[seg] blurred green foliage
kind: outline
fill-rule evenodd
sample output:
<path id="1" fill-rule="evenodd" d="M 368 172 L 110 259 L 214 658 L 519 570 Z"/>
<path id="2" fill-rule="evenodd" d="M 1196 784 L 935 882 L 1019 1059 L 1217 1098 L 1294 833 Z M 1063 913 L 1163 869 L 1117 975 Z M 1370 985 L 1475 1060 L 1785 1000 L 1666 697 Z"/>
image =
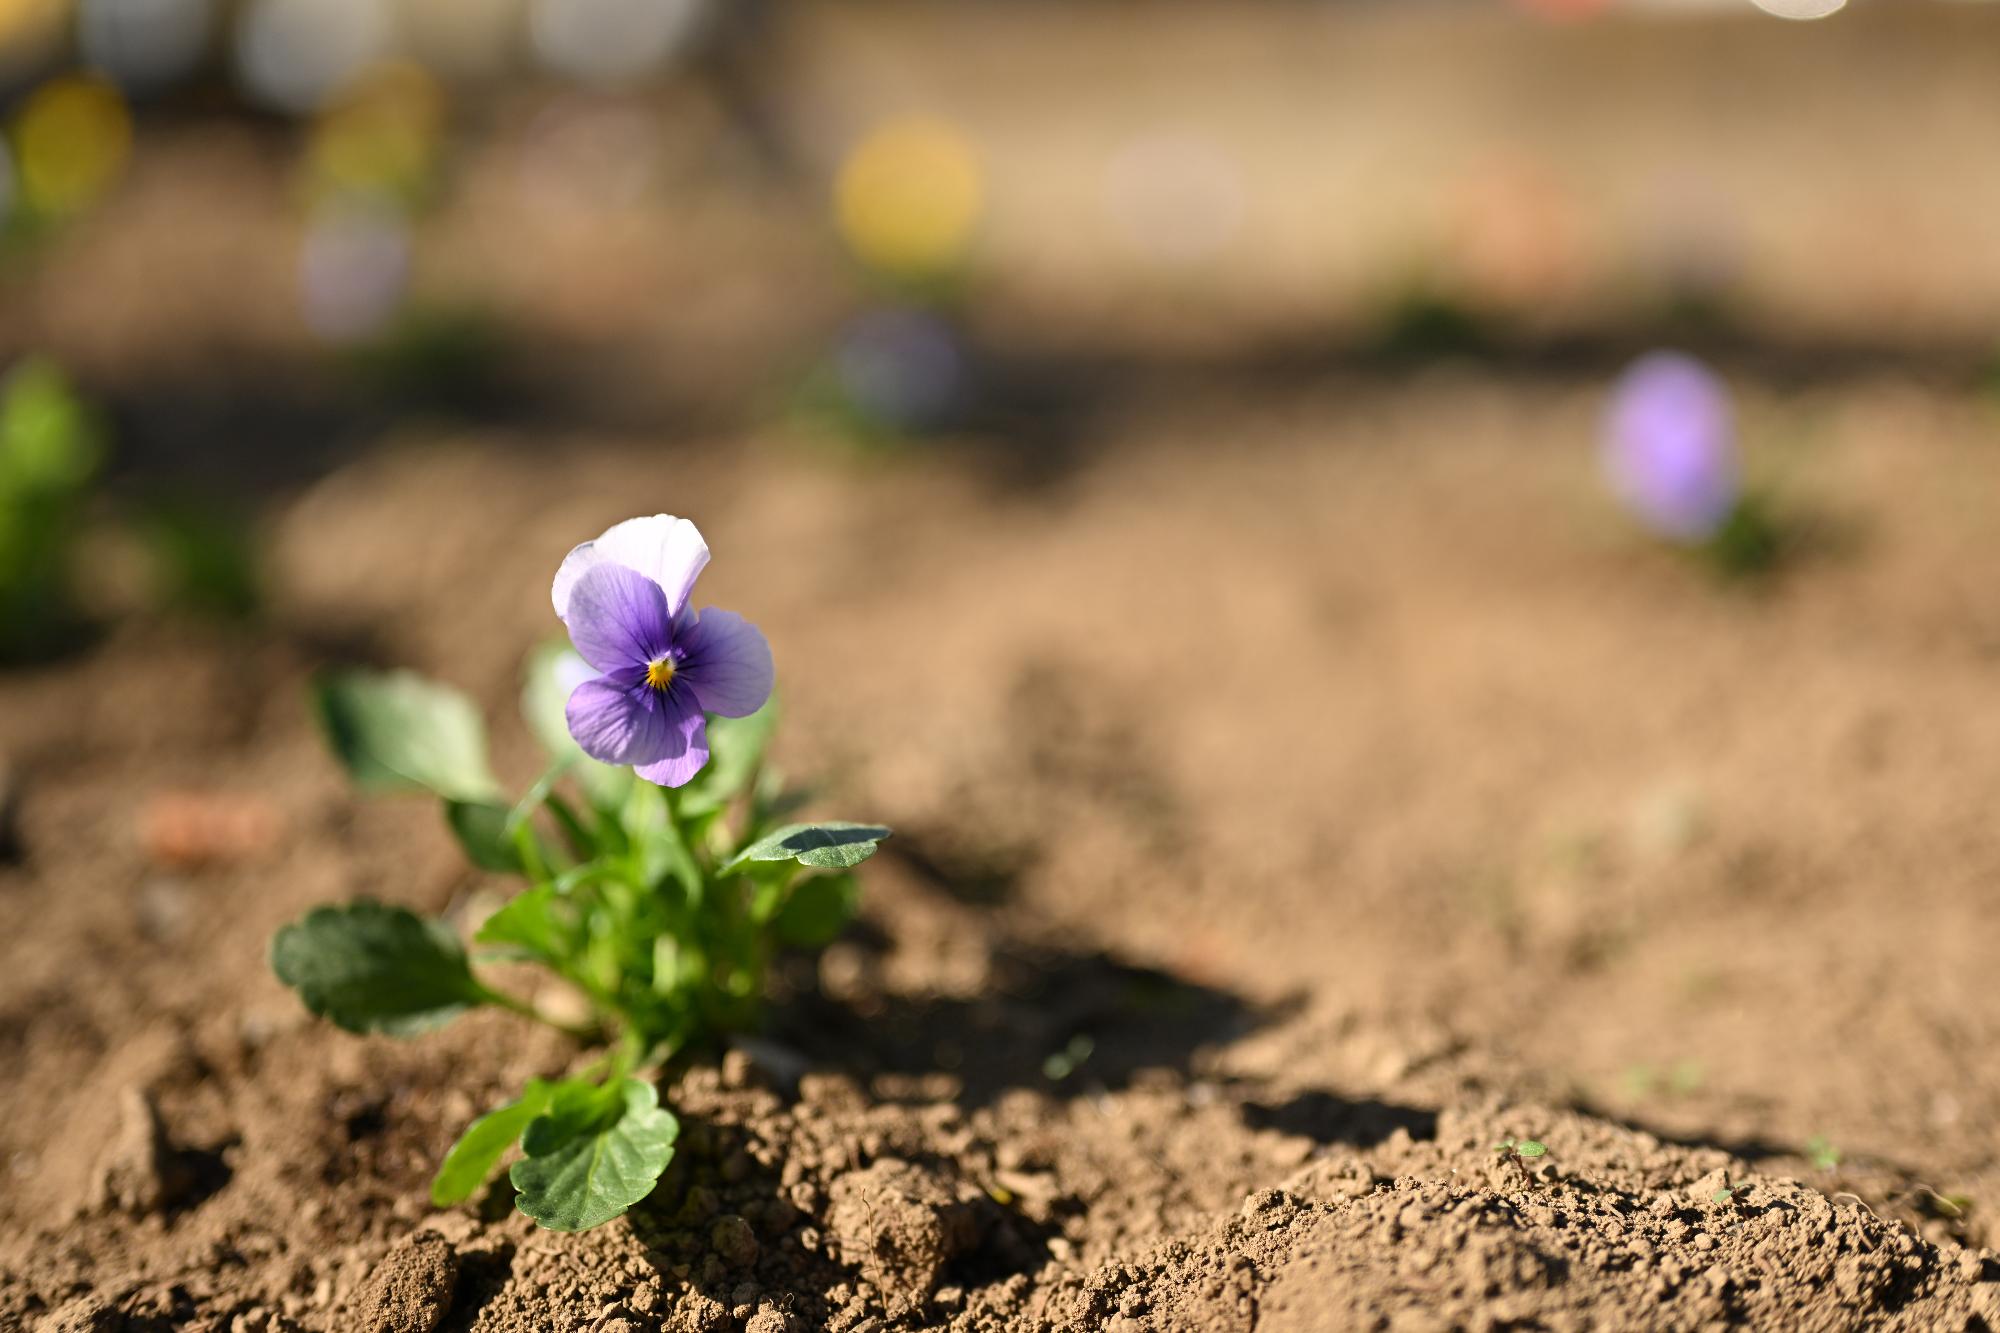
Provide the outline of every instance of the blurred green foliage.
<path id="1" fill-rule="evenodd" d="M 136 525 L 153 570 L 152 594 L 157 606 L 222 620 L 246 620 L 258 610 L 262 591 L 252 530 L 243 515 L 218 502 L 190 497 L 152 502 L 137 516 Z"/>
<path id="2" fill-rule="evenodd" d="M 90 488 L 103 460 L 101 427 L 58 367 L 39 357 L 18 364 L 0 384 L 0 660 L 20 660 L 59 650 L 76 636 L 82 624 L 73 600 L 73 557 Z"/>

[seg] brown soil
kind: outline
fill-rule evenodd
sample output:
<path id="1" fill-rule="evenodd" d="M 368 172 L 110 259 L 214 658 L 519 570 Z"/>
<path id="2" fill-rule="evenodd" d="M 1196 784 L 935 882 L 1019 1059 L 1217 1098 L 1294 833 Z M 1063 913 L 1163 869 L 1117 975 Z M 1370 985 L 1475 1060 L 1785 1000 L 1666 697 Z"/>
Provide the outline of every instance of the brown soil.
<path id="1" fill-rule="evenodd" d="M 1591 390 L 1457 373 L 1238 401 L 1189 392 L 1104 414 L 1068 470 L 1024 491 L 948 454 L 864 469 L 767 437 L 663 449 L 642 440 L 407 436 L 308 490 L 273 517 L 275 622 L 244 638 L 131 623 L 80 659 L 10 679 L 3 718 L 26 859 L 0 874 L 1 1323 L 35 1330 L 652 1329 L 1595 1327 L 1977 1328 L 2000 1325 L 1998 1202 L 1993 793 L 2000 781 L 1994 526 L 1968 498 L 2000 483 L 1983 407 L 1892 381 L 1748 398 L 1756 438 L 1790 440 L 1792 514 L 1816 536 L 1775 584 L 1732 591 L 1632 537 L 1599 497 L 1588 463 Z M 368 893 L 456 914 L 499 886 L 465 871 L 427 804 L 357 801 L 322 755 L 299 702 L 304 670 L 327 654 L 409 663 L 465 686 L 494 709 L 504 770 L 531 772 L 530 745 L 509 711 L 518 660 L 549 628 L 541 587 L 576 535 L 655 504 L 699 516 L 718 555 L 703 591 L 769 628 L 787 697 L 786 763 L 828 777 L 827 812 L 885 818 L 900 834 L 869 869 L 866 920 L 814 965 L 794 966 L 764 1040 L 666 1089 L 687 1129 L 664 1188 L 628 1218 L 581 1237 L 535 1232 L 496 1190 L 463 1211 L 431 1212 L 423 1182 L 459 1126 L 521 1079 L 575 1059 L 561 1042 L 484 1014 L 414 1043 L 351 1037 L 309 1020 L 264 969 L 263 941 L 312 902 Z M 1491 1153 L 1510 1134 L 1550 1145 L 1531 1177 Z"/>
<path id="2" fill-rule="evenodd" d="M 1986 17 L 1967 7 L 1873 7 L 1849 24 L 1532 27 L 1446 7 L 1148 7 L 1149 45 L 1133 51 L 1125 7 L 1044 6 L 1031 30 L 993 6 L 819 7 L 776 48 L 800 178 L 734 161 L 711 103 L 673 91 L 642 199 L 606 210 L 605 161 L 532 207 L 517 196 L 531 100 L 501 101 L 421 237 L 423 299 L 490 303 L 509 340 L 476 426 L 387 425 L 309 340 L 295 312 L 296 184 L 274 127 L 153 126 L 120 198 L 0 279 L 0 349 L 50 348 L 115 408 L 123 483 L 166 463 L 268 496 L 270 618 L 235 632 L 126 617 L 83 655 L 0 682 L 0 1330 L 473 1333 L 975 1329 L 2000 1328 L 2000 913 L 1999 487 L 1992 403 L 1964 388 L 1989 341 L 1995 266 Z M 567 547 L 622 516 L 665 507 L 698 519 L 717 553 L 703 596 L 756 618 L 777 648 L 791 771 L 825 777 L 822 811 L 897 827 L 867 871 L 865 919 L 821 958 L 789 964 L 766 1033 L 663 1089 L 685 1129 L 665 1185 L 627 1218 L 581 1237 L 535 1231 L 498 1189 L 438 1214 L 424 1184 L 467 1118 L 578 1055 L 558 1039 L 482 1013 L 414 1043 L 356 1039 L 309 1020 L 263 963 L 270 933 L 314 903 L 366 894 L 469 917 L 507 886 L 467 871 L 430 805 L 353 797 L 309 728 L 302 686 L 324 660 L 408 664 L 467 688 L 491 711 L 502 772 L 526 782 L 536 759 L 512 708 L 522 655 L 553 630 L 545 583 Z M 846 131 L 934 94 L 982 143 L 997 200 L 968 317 L 1003 406 L 938 447 L 864 457 L 743 421 L 860 298 L 818 215 Z M 1657 294 L 1625 287 L 1652 178 L 1695 159 L 1746 218 L 1735 336 L 1747 438 L 1797 541 L 1777 578 L 1731 588 L 1638 538 L 1605 501 L 1589 455 L 1603 373 L 1644 339 Z M 1480 268 L 1453 238 L 1488 177 L 1525 194 L 1526 235 L 1567 217 L 1581 248 L 1498 247 L 1487 297 L 1526 331 L 1491 369 L 1401 370 L 1350 352 L 1406 264 Z M 1155 273 L 1118 248 L 1096 173 L 1140 123 L 1183 117 L 1193 135 L 1232 147 L 1259 205 L 1208 273 Z M 1550 1146 L 1531 1172 L 1495 1158 L 1509 1135 Z M 1252 84 L 1217 78 L 1218 49 L 1270 72 Z M 1106 101 L 1102 71 L 1130 60 L 1129 103 Z"/>

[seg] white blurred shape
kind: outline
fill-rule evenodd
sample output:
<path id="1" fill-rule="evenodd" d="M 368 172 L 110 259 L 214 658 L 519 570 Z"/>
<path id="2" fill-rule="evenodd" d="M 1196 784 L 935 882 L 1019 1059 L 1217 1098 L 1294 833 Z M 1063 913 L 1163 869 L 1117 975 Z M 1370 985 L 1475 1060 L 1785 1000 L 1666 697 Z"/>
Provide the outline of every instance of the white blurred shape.
<path id="1" fill-rule="evenodd" d="M 532 0 L 528 29 L 536 54 L 551 72 L 592 83 L 609 84 L 629 82 L 654 70 L 682 48 L 693 36 L 707 9 L 704 0 Z"/>
<path id="2" fill-rule="evenodd" d="M 380 331 L 399 310 L 408 286 L 411 257 L 408 224 L 390 209 L 347 206 L 331 208 L 312 219 L 302 245 L 300 274 L 303 315 L 308 326 L 321 337 L 336 342 L 352 341 Z"/>
<path id="3" fill-rule="evenodd" d="M 212 0 L 80 0 L 76 18 L 76 37 L 83 61 L 129 92 L 142 93 L 158 90 L 192 73 L 206 52 L 213 14 Z"/>
<path id="4" fill-rule="evenodd" d="M 274 106 L 294 113 L 306 113 L 318 107 L 368 66 L 389 54 L 395 30 L 387 0 L 255 0 L 239 20 L 236 53 L 240 76 L 253 95 Z"/>
<path id="5" fill-rule="evenodd" d="M 1244 215 L 1244 190 L 1236 162 L 1214 142 L 1196 135 L 1165 133 L 1137 138 L 1118 150 L 1107 168 L 1104 205 L 1115 224 L 1135 248 L 1152 260 L 1167 264 L 1189 264 L 1211 257 L 1234 240 Z"/>
<path id="6" fill-rule="evenodd" d="M 1811 20 L 1824 18 L 1842 9 L 1847 0 L 1751 0 L 1757 7 L 1765 12 L 1781 18 L 1792 20 Z"/>

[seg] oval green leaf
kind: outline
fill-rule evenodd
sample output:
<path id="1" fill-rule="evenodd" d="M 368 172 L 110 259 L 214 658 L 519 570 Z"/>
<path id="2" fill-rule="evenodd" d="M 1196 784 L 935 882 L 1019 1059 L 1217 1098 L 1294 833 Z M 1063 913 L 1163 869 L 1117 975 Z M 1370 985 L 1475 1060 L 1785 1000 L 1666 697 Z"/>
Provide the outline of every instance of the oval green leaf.
<path id="1" fill-rule="evenodd" d="M 794 861 L 813 867 L 832 869 L 850 868 L 871 856 L 880 842 L 891 835 L 891 830 L 884 826 L 835 821 L 810 824 L 792 824 L 780 828 L 742 849 L 722 870 L 723 874 L 737 873 L 751 863 Z"/>
<path id="2" fill-rule="evenodd" d="M 442 1025 L 464 1009 L 483 1002 L 486 995 L 470 972 L 461 944 L 447 926 L 395 906 L 364 900 L 344 906 L 322 906 L 275 934 L 270 949 L 271 965 L 281 981 L 296 990 L 309 1010 L 350 1031 L 410 1035 Z"/>
<path id="3" fill-rule="evenodd" d="M 388 673 L 354 672 L 323 675 L 314 685 L 315 706 L 332 748 L 355 783 L 364 790 L 389 792 L 427 790 L 451 800 L 490 801 L 500 789 L 488 766 L 483 723 L 474 705 L 464 694 L 408 671 Z"/>
<path id="4" fill-rule="evenodd" d="M 606 1090 L 616 1096 L 605 1112 L 590 1118 L 549 1113 L 529 1124 L 522 1141 L 529 1154 L 512 1166 L 509 1177 L 518 1191 L 516 1206 L 547 1229 L 578 1232 L 614 1219 L 650 1193 L 672 1158 L 679 1125 L 673 1115 L 659 1106 L 656 1088 L 640 1079 L 626 1079 Z"/>
<path id="5" fill-rule="evenodd" d="M 554 1085 L 539 1079 L 530 1079 L 520 1098 L 475 1118 L 446 1155 L 431 1184 L 431 1199 L 437 1207 L 451 1206 L 469 1197 L 485 1181 L 503 1154 L 519 1139 L 530 1123 L 546 1111 Z"/>

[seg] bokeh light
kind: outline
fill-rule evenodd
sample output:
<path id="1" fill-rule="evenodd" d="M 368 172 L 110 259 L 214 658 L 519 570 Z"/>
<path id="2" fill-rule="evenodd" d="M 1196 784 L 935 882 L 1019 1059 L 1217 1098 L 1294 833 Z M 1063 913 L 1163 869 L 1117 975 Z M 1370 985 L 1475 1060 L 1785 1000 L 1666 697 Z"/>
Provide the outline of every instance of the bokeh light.
<path id="1" fill-rule="evenodd" d="M 964 136 L 949 123 L 928 116 L 885 123 L 866 136 L 842 163 L 836 182 L 836 219 L 843 238 L 862 262 L 891 274 L 912 277 L 932 276 L 953 270 L 964 262 L 984 205 L 984 184 L 978 160 Z"/>
<path id="2" fill-rule="evenodd" d="M 213 15 L 213 0 L 79 0 L 76 23 L 76 38 L 82 60 L 132 94 L 156 91 L 190 75 L 200 63 L 207 49 Z"/>
<path id="3" fill-rule="evenodd" d="M 1210 258 L 1227 247 L 1239 232 L 1245 210 L 1245 192 L 1237 162 L 1215 142 L 1197 134 L 1159 133 L 1141 137 L 1122 146 L 1109 162 L 1105 182 L 1105 208 L 1124 239 L 1142 256 L 1165 265 L 1186 265 Z"/>
<path id="4" fill-rule="evenodd" d="M 1455 213 L 1455 259 L 1470 296 L 1480 303 L 1518 311 L 1566 295 L 1581 284 L 1586 250 L 1582 220 L 1570 192 L 1546 164 L 1534 157 L 1509 149 L 1478 163 L 1458 186 Z"/>
<path id="5" fill-rule="evenodd" d="M 533 0 L 529 15 L 529 33 L 536 56 L 553 73 L 591 83 L 623 84 L 647 75 L 685 48 L 708 12 L 705 0 Z"/>
<path id="6" fill-rule="evenodd" d="M 338 344 L 358 341 L 383 331 L 400 310 L 408 288 L 411 265 L 411 242 L 407 221 L 391 207 L 349 201 L 318 210 L 309 222 L 300 253 L 300 291 L 304 321 L 318 336 Z"/>
<path id="7" fill-rule="evenodd" d="M 1847 0 L 1752 0 L 1756 7 L 1776 17 L 1792 20 L 1813 20 L 1827 17 L 1843 9 Z"/>
<path id="8" fill-rule="evenodd" d="M 238 20 L 236 54 L 239 76 L 252 95 L 275 108 L 301 114 L 313 111 L 389 52 L 394 36 L 394 21 L 386 0 L 254 0 Z"/>
<path id="9" fill-rule="evenodd" d="M 436 168 L 445 108 L 444 93 L 430 73 L 414 63 L 398 62 L 377 67 L 335 101 L 315 122 L 308 151 L 309 170 L 316 188 L 412 200 L 425 188 Z"/>
<path id="10" fill-rule="evenodd" d="M 1705 365 L 1691 356 L 1665 351 L 1651 353 L 1632 364 L 1614 386 L 1605 422 L 1601 459 L 1611 487 L 1641 521 L 1664 538 L 1689 544 L 1704 541 L 1718 532 L 1737 502 L 1741 486 L 1732 400 L 1724 383 Z"/>
<path id="11" fill-rule="evenodd" d="M 132 135 L 131 115 L 113 86 L 95 77 L 70 76 L 54 80 L 38 89 L 21 112 L 14 133 L 21 196 L 29 208 L 42 215 L 63 216 L 83 210 L 97 201 L 117 181 L 130 155 Z"/>

